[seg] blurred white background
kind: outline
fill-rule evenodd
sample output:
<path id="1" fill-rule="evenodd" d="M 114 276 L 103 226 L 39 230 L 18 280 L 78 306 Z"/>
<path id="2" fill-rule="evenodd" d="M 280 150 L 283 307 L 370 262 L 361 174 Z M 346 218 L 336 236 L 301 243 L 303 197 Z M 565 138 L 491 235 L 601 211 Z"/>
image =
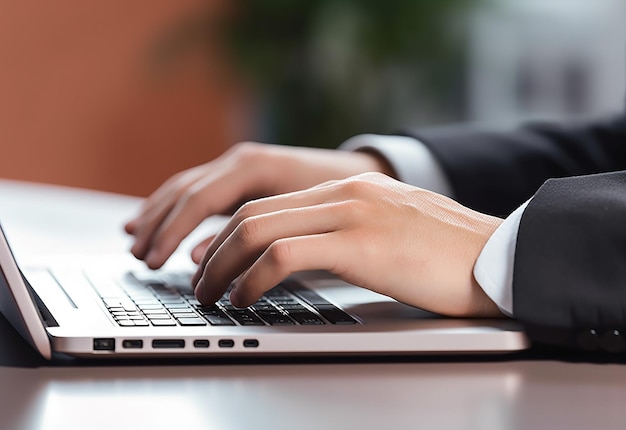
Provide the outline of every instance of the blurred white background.
<path id="1" fill-rule="evenodd" d="M 622 0 L 496 0 L 488 3 L 476 11 L 470 26 L 467 107 L 467 120 L 495 123 L 541 118 L 567 118 L 575 116 L 601 115 L 623 109 L 625 98 L 626 78 L 626 2 Z"/>

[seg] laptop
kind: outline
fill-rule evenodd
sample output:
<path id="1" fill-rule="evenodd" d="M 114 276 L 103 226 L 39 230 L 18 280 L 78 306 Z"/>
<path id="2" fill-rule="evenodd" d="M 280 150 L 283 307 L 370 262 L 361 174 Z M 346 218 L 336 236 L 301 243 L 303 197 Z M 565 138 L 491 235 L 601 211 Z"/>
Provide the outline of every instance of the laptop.
<path id="1" fill-rule="evenodd" d="M 337 355 L 376 355 L 506 353 L 526 349 L 529 344 L 520 326 L 512 320 L 447 318 L 405 305 L 387 297 L 346 283 L 326 272 L 301 272 L 289 278 L 265 294 L 262 299 L 249 308 L 239 309 L 230 304 L 227 293 L 213 306 L 202 306 L 193 295 L 190 270 L 171 270 L 150 271 L 129 256 L 60 259 L 43 265 L 19 267 L 3 231 L 0 226 L 0 310 L 17 331 L 46 359 L 61 356 L 104 358 L 157 357 Z"/>

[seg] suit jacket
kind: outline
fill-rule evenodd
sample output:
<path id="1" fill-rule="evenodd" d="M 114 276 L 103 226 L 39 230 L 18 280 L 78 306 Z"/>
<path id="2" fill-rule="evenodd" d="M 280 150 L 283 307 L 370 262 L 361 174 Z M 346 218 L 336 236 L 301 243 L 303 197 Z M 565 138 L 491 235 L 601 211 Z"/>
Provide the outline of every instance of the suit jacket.
<path id="1" fill-rule="evenodd" d="M 522 217 L 516 245 L 513 282 L 514 317 L 523 323 L 532 341 L 592 350 L 601 349 L 613 352 L 626 351 L 626 113 L 602 120 L 566 125 L 534 124 L 509 133 L 499 133 L 453 129 L 411 131 L 407 132 L 425 143 L 440 161 L 450 180 L 459 202 L 473 209 L 504 217 L 526 200 L 533 196 Z"/>

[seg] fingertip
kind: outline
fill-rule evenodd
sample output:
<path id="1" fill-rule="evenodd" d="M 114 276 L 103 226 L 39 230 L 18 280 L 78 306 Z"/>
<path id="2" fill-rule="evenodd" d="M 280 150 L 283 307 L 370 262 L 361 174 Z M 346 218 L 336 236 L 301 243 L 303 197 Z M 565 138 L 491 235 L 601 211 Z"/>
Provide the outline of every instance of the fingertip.
<path id="1" fill-rule="evenodd" d="M 197 299 L 204 305 L 208 305 L 212 304 L 208 298 L 205 291 L 204 285 L 203 278 L 200 278 L 195 284 L 194 290 L 194 294 Z"/>
<path id="2" fill-rule="evenodd" d="M 130 249 L 131 254 L 133 254 L 137 259 L 142 260 L 144 259 L 145 255 L 145 250 L 143 249 L 143 245 L 138 241 L 136 241 L 132 246 Z"/>
<path id="3" fill-rule="evenodd" d="M 157 250 L 152 249 L 148 254 L 145 259 L 146 264 L 149 268 L 154 270 L 159 268 L 164 264 L 165 260 L 165 259 L 158 250 Z"/>
<path id="4" fill-rule="evenodd" d="M 204 254 L 204 248 L 202 248 L 198 246 L 193 249 L 191 253 L 191 258 L 194 263 L 199 264 L 202 260 L 202 258 Z"/>
<path id="5" fill-rule="evenodd" d="M 229 300 L 235 307 L 240 308 L 245 308 L 254 304 L 260 297 L 255 295 L 252 291 L 248 290 L 244 287 L 242 285 L 241 281 L 237 281 L 233 286 L 230 292 L 229 296 Z"/>
<path id="6" fill-rule="evenodd" d="M 132 235 L 135 232 L 136 228 L 136 220 L 130 220 L 124 224 L 124 228 L 125 232 Z"/>
<path id="7" fill-rule="evenodd" d="M 229 297 L 230 303 L 231 301 L 232 305 L 238 308 L 245 308 L 246 306 L 242 299 L 240 289 L 236 284 L 231 291 Z"/>

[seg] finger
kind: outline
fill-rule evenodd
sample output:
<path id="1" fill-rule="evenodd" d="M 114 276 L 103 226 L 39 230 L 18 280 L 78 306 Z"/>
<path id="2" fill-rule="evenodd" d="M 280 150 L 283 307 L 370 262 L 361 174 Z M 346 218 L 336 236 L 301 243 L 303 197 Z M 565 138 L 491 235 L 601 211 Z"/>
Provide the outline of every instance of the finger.
<path id="1" fill-rule="evenodd" d="M 176 180 L 167 182 L 144 201 L 140 214 L 135 218 L 129 221 L 126 225 L 127 232 L 135 236 L 135 242 L 131 248 L 131 252 L 138 258 L 142 259 L 146 257 L 152 237 L 159 226 L 167 216 L 187 190 L 201 179 L 203 172 L 199 169 L 187 172 Z"/>
<path id="2" fill-rule="evenodd" d="M 152 236 L 145 259 L 149 267 L 158 268 L 168 259 L 185 237 L 199 225 L 203 220 L 209 216 L 222 213 L 236 202 L 241 201 L 246 194 L 258 192 L 257 188 L 258 184 L 254 183 L 255 174 L 244 175 L 233 166 L 228 166 L 198 181 L 182 196 L 160 224 Z"/>
<path id="3" fill-rule="evenodd" d="M 209 245 L 214 239 L 216 235 L 214 235 L 204 240 L 198 244 L 192 249 L 191 254 L 192 261 L 197 264 L 200 263 Z"/>
<path id="4" fill-rule="evenodd" d="M 129 221 L 124 224 L 124 228 L 125 232 L 131 235 L 133 235 L 136 229 L 137 225 L 137 220 L 135 219 Z"/>
<path id="5" fill-rule="evenodd" d="M 204 268 L 199 270 L 202 274 L 196 285 L 196 294 L 202 303 L 210 303 L 220 298 L 232 281 L 246 270 L 265 252 L 277 241 L 287 238 L 322 234 L 340 229 L 349 221 L 346 216 L 348 212 L 341 207 L 346 203 L 334 203 L 310 207 L 291 209 L 252 217 L 243 221 L 221 245 L 208 261 Z"/>
<path id="6" fill-rule="evenodd" d="M 337 192 L 336 181 L 331 181 L 325 186 L 316 187 L 305 190 L 269 197 L 248 202 L 237 211 L 222 230 L 218 234 L 206 250 L 198 269 L 192 279 L 194 285 L 198 282 L 203 273 L 204 268 L 213 255 L 223 243 L 240 225 L 245 220 L 265 213 L 279 212 L 285 210 L 317 206 L 325 203 L 330 204 L 343 201 L 345 192 Z M 306 221 L 310 222 L 311 218 Z"/>
<path id="7" fill-rule="evenodd" d="M 143 201 L 139 213 L 134 219 L 129 222 L 137 224 L 144 219 L 153 218 L 155 213 L 162 213 L 162 207 L 172 203 L 193 184 L 202 178 L 206 166 L 199 166 L 177 174 L 164 183 L 155 191 Z"/>
<path id="8" fill-rule="evenodd" d="M 293 273 L 306 270 L 326 270 L 338 274 L 342 272 L 342 265 L 346 255 L 345 244 L 341 241 L 339 233 L 334 232 L 322 234 L 287 238 L 276 241 L 266 250 L 237 282 L 230 295 L 230 300 L 236 307 L 246 307 L 252 305 L 266 292 Z"/>

